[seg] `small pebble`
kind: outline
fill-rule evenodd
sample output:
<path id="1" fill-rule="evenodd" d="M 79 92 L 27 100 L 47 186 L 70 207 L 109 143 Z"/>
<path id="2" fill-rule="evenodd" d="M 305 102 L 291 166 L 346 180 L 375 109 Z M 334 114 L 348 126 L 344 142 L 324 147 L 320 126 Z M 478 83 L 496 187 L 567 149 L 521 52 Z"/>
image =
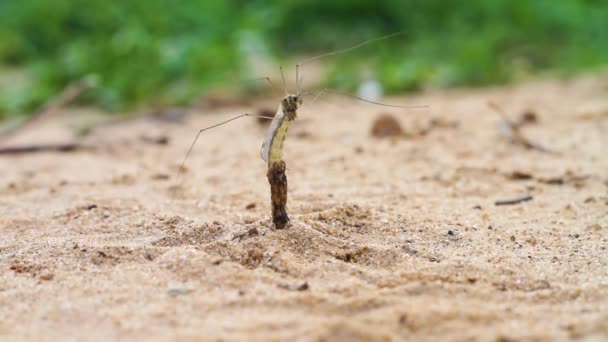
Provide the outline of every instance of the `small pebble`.
<path id="1" fill-rule="evenodd" d="M 167 293 L 170 295 L 176 296 L 179 295 L 183 295 L 188 294 L 189 291 L 184 287 L 182 286 L 175 286 L 177 287 L 172 287 L 168 288 Z"/>
<path id="2" fill-rule="evenodd" d="M 377 117 L 373 124 L 371 131 L 371 135 L 378 138 L 399 136 L 403 135 L 403 130 L 397 119 L 396 120 L 392 114 L 384 113 Z"/>
<path id="3" fill-rule="evenodd" d="M 293 291 L 305 291 L 310 289 L 308 282 L 304 282 L 304 283 L 297 285 L 279 284 L 278 287 L 286 290 Z"/>

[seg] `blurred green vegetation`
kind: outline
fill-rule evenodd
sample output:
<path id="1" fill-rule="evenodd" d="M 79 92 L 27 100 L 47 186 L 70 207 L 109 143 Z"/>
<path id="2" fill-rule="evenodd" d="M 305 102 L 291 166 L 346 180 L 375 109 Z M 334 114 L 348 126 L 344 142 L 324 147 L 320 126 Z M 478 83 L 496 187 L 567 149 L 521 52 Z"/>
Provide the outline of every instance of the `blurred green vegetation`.
<path id="1" fill-rule="evenodd" d="M 402 35 L 329 60 L 333 65 L 326 84 L 343 89 L 354 89 L 362 76 L 361 70 L 373 70 L 389 91 L 393 92 L 430 87 L 495 84 L 519 79 L 533 73 L 548 70 L 570 73 L 599 66 L 608 61 L 608 1 L 600 0 L 451 0 L 273 0 L 145 0 L 108 1 L 104 0 L 0 0 L 0 79 L 4 69 L 14 78 L 14 69 L 23 70 L 25 79 L 0 81 L 0 116 L 29 112 L 69 84 L 86 76 L 96 78 L 98 86 L 80 98 L 81 102 L 94 104 L 109 110 L 125 110 L 141 104 L 163 105 L 188 103 L 212 87 L 256 75 L 247 59 L 253 51 L 261 50 L 279 60 L 314 54 L 348 46 L 392 32 L 403 31 Z"/>

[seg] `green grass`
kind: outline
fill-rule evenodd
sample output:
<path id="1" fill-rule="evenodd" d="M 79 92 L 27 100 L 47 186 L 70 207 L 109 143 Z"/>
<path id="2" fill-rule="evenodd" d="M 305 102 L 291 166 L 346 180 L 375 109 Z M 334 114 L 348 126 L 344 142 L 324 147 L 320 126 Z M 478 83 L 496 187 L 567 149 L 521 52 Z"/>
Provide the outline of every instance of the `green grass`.
<path id="1" fill-rule="evenodd" d="M 424 87 L 477 86 L 507 82 L 548 70 L 571 74 L 608 63 L 608 2 L 588 0 L 520 0 L 470 1 L 342 0 L 240 1 L 178 0 L 125 0 L 114 2 L 103 0 L 28 0 L 23 1 L 0 1 L 0 73 L 3 68 L 24 70 L 29 81 L 14 87 L 0 88 L 0 116 L 28 113 L 69 84 L 86 76 L 97 78 L 98 86 L 80 98 L 80 102 L 94 104 L 111 111 L 126 110 L 139 105 L 163 105 L 188 103 L 210 88 L 255 74 L 244 61 L 252 49 L 268 46 L 272 56 L 279 60 L 322 52 L 355 44 L 367 39 L 402 30 L 403 35 L 327 61 L 333 65 L 327 79 L 327 85 L 352 90 L 363 76 L 361 70 L 373 70 L 390 92 L 413 90 Z"/>

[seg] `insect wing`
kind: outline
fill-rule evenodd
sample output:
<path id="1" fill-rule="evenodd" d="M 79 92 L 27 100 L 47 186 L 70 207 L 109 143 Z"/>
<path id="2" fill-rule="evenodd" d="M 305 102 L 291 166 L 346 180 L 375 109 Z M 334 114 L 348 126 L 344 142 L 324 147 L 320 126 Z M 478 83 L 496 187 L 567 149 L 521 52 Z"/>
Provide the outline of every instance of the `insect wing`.
<path id="1" fill-rule="evenodd" d="M 261 149 L 260 154 L 261 158 L 268 164 L 269 150 L 277 130 L 284 118 L 283 114 L 280 110 L 272 120 L 271 124 L 266 132 Z"/>

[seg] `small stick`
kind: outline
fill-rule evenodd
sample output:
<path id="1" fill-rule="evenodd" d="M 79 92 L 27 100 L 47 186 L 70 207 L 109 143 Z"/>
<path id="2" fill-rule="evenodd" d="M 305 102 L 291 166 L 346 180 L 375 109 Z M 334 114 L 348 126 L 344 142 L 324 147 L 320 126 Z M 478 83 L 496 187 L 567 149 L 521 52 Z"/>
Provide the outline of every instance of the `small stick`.
<path id="1" fill-rule="evenodd" d="M 82 149 L 93 149 L 93 146 L 87 146 L 77 143 L 60 143 L 56 144 L 38 144 L 19 146 L 14 146 L 4 147 L 0 148 L 0 155 L 11 155 L 51 151 L 52 152 L 69 152 Z"/>
<path id="2" fill-rule="evenodd" d="M 95 85 L 94 81 L 90 80 L 85 77 L 85 78 L 70 84 L 64 88 L 62 92 L 45 103 L 41 110 L 34 113 L 17 125 L 5 131 L 0 133 L 0 137 L 5 137 L 14 134 L 15 132 L 28 126 L 44 117 L 50 116 L 60 110 L 76 98 L 86 90 Z"/>
<path id="3" fill-rule="evenodd" d="M 499 114 L 508 129 L 508 137 L 511 141 L 524 147 L 528 149 L 534 149 L 543 152 L 553 154 L 558 154 L 557 152 L 546 148 L 540 145 L 536 144 L 532 142 L 524 136 L 520 130 L 521 125 L 515 123 L 510 120 L 503 109 L 494 102 L 492 101 L 488 102 L 489 107 Z"/>
<path id="4" fill-rule="evenodd" d="M 497 206 L 506 205 L 513 205 L 528 201 L 533 199 L 533 196 L 529 195 L 525 195 L 523 196 L 518 197 L 511 199 L 503 200 L 499 200 L 495 202 L 496 207 Z"/>

